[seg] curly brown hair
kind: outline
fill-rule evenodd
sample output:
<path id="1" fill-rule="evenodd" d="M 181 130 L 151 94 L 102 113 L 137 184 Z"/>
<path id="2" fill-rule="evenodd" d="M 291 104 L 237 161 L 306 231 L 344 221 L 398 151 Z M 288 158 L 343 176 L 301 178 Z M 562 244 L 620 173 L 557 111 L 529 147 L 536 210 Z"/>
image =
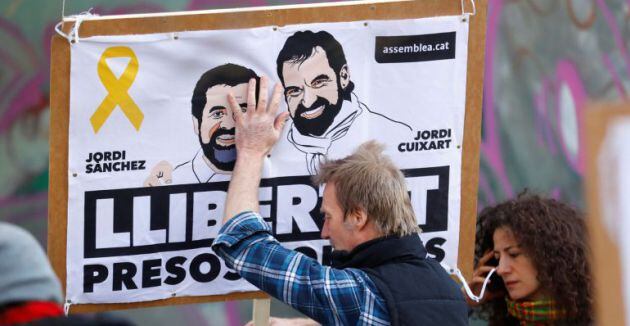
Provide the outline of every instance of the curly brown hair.
<path id="1" fill-rule="evenodd" d="M 575 209 L 556 200 L 524 192 L 515 198 L 483 210 L 478 218 L 475 251 L 476 261 L 489 250 L 493 250 L 493 236 L 496 229 L 506 227 L 510 229 L 523 252 L 530 258 L 538 273 L 537 277 L 541 287 L 547 289 L 559 306 L 567 311 L 571 319 L 560 321 L 559 324 L 586 325 L 592 323 L 592 296 L 590 268 L 588 262 L 589 248 L 587 242 L 587 236 L 582 214 Z M 507 325 L 517 322 L 508 316 L 505 299 L 501 298 L 485 303 L 480 311 L 489 318 L 490 325 Z M 505 290 L 501 281 L 500 286 Z"/>

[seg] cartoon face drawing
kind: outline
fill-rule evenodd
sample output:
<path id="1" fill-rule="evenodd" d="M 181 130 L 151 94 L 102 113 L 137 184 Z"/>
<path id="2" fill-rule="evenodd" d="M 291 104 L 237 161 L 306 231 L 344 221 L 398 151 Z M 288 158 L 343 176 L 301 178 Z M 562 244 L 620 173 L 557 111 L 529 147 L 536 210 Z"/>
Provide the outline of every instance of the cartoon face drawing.
<path id="1" fill-rule="evenodd" d="M 233 86 L 224 85 L 217 85 L 210 87 L 206 93 L 206 104 L 202 112 L 201 124 L 197 119 L 193 118 L 194 129 L 198 136 L 207 163 L 219 170 L 224 171 L 232 171 L 236 158 L 235 137 L 234 120 L 233 113 L 229 106 L 227 99 L 228 94 L 233 94 L 245 112 L 246 108 L 247 82 Z"/>
<path id="2" fill-rule="evenodd" d="M 330 151 L 342 151 L 346 148 L 358 145 L 365 135 L 356 126 L 377 125 L 383 127 L 390 124 L 392 130 L 412 129 L 409 125 L 373 111 L 353 92 L 354 86 L 342 46 L 331 34 L 325 31 L 314 32 L 308 30 L 296 32 L 287 39 L 276 60 L 277 73 L 285 89 L 284 95 L 292 121 L 286 139 L 305 155 L 307 172 L 314 175 Z M 406 135 L 399 138 L 405 139 Z"/>
<path id="3" fill-rule="evenodd" d="M 285 97 L 291 117 L 297 130 L 303 135 L 314 136 L 321 136 L 328 130 L 339 112 L 344 100 L 349 100 L 352 86 L 348 69 L 341 45 L 328 33 L 323 31 L 316 33 L 309 31 L 297 32 L 288 38 L 277 59 L 278 74 L 285 89 Z"/>
<path id="4" fill-rule="evenodd" d="M 193 128 L 198 137 L 199 142 L 204 155 L 204 162 L 216 173 L 229 173 L 233 170 L 236 158 L 234 118 L 227 99 L 228 94 L 233 94 L 244 111 L 246 107 L 246 103 L 248 83 L 251 78 L 258 79 L 257 75 L 250 69 L 234 64 L 225 64 L 209 70 L 201 76 L 196 85 L 192 100 Z"/>
<path id="5" fill-rule="evenodd" d="M 319 45 L 313 49 L 313 54 L 301 63 L 287 61 L 282 66 L 285 88 L 285 96 L 290 114 L 298 130 L 304 134 L 320 136 L 329 128 L 340 109 L 343 100 L 341 87 L 336 73 L 329 64 L 325 51 Z"/>

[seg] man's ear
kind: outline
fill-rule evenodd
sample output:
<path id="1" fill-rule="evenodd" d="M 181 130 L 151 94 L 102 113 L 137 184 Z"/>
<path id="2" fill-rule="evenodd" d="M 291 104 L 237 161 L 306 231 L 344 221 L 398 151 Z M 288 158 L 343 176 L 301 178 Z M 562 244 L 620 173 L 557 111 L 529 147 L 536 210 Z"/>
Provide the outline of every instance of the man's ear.
<path id="1" fill-rule="evenodd" d="M 361 230 L 367 226 L 368 222 L 368 217 L 366 212 L 365 209 L 361 208 L 356 208 L 349 214 L 349 218 L 351 219 L 353 225 L 356 226 L 357 230 Z"/>
<path id="2" fill-rule="evenodd" d="M 347 63 L 346 65 L 345 63 L 341 68 L 339 72 L 339 74 L 340 84 L 341 88 L 345 90 L 348 85 L 349 85 L 350 81 L 350 74 Z"/>
<path id="3" fill-rule="evenodd" d="M 194 116 L 192 116 L 193 126 L 194 131 L 196 135 L 199 135 L 199 123 L 198 119 Z"/>

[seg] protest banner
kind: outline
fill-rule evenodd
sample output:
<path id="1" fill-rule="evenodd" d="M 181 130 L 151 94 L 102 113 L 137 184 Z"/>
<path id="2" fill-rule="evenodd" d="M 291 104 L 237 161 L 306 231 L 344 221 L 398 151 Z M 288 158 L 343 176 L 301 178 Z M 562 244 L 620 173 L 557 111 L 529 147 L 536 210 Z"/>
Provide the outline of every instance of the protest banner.
<path id="1" fill-rule="evenodd" d="M 69 37 L 53 37 L 51 108 L 51 160 L 49 253 L 55 269 L 64 283 L 67 302 L 75 306 L 73 312 L 264 297 L 262 293 L 228 269 L 209 247 L 221 226 L 224 201 L 235 157 L 233 122 L 225 96 L 231 91 L 244 102 L 244 88 L 250 77 L 265 75 L 284 86 L 285 102 L 281 109 L 292 113 L 280 141 L 265 162 L 260 193 L 261 215 L 269 222 L 279 242 L 327 264 L 332 250 L 327 240 L 320 239 L 322 187 L 313 185 L 310 179 L 323 159 L 344 157 L 369 138 L 386 144 L 386 151 L 405 173 L 414 210 L 423 232 L 421 236 L 431 257 L 462 269 L 467 276 L 471 273 L 475 230 L 486 2 L 476 3 L 475 16 L 470 2 L 463 9 L 460 1 L 397 1 L 372 3 L 366 2 L 130 16 L 76 18 L 61 28 Z M 301 65 L 292 64 L 292 56 L 308 57 Z"/>

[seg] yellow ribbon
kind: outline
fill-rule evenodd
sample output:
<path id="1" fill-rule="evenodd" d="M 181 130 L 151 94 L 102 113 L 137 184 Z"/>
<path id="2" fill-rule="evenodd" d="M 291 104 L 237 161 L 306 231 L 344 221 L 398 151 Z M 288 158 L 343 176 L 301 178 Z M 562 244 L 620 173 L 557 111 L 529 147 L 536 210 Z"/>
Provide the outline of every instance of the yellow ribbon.
<path id="1" fill-rule="evenodd" d="M 104 51 L 99 60 L 97 68 L 98 75 L 108 94 L 93 114 L 90 119 L 92 126 L 96 134 L 116 107 L 119 105 L 123 112 L 138 131 L 145 116 L 128 93 L 128 91 L 135 79 L 138 72 L 139 64 L 136 56 L 131 48 L 122 46 L 108 48 Z M 119 79 L 116 77 L 107 64 L 106 59 L 113 58 L 124 58 L 129 57 L 130 61 Z"/>

